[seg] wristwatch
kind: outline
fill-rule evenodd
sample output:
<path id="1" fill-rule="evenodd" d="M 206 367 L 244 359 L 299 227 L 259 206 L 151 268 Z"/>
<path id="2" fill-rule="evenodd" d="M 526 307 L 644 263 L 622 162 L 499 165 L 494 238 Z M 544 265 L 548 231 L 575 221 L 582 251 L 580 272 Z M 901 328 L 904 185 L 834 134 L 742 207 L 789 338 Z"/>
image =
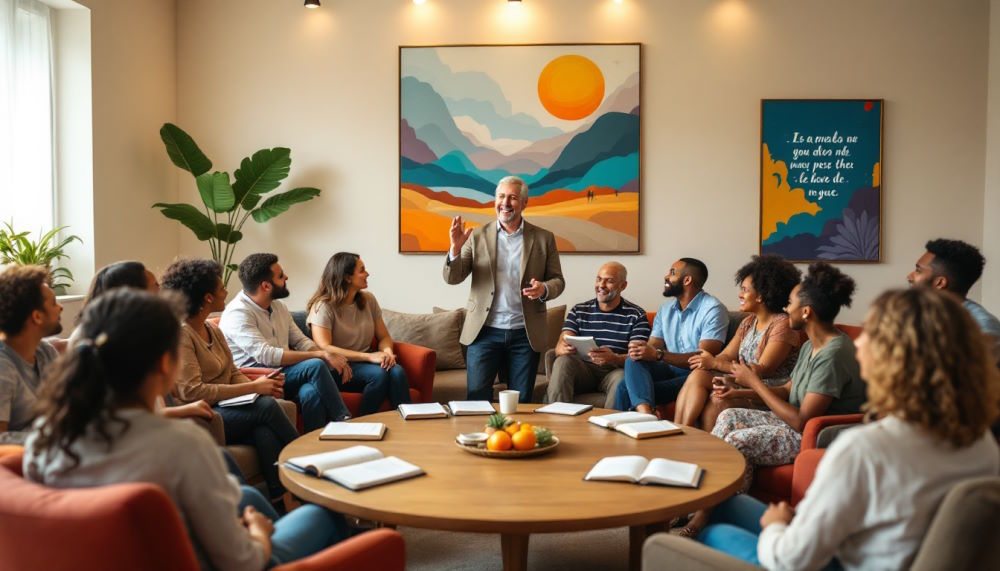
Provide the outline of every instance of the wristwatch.
<path id="1" fill-rule="evenodd" d="M 664 357 L 664 353 L 665 353 L 663 349 L 656 349 L 656 361 L 662 361 Z"/>

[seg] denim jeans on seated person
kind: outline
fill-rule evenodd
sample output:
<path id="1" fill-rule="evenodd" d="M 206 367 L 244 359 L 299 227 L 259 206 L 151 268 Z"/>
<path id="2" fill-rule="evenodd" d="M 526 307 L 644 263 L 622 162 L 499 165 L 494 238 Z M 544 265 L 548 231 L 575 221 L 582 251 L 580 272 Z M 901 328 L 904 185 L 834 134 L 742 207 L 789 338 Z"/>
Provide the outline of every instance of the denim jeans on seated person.
<path id="1" fill-rule="evenodd" d="M 662 362 L 638 361 L 626 358 L 624 370 L 624 380 L 618 386 L 615 398 L 615 408 L 619 410 L 632 410 L 640 404 L 647 404 L 654 408 L 657 404 L 674 402 L 690 371 Z"/>
<path id="2" fill-rule="evenodd" d="M 540 355 L 531 348 L 525 329 L 502 329 L 484 326 L 474 342 L 468 346 L 466 355 L 467 369 L 467 399 L 493 401 L 493 385 L 503 361 L 507 360 L 509 375 L 508 390 L 519 390 L 519 403 L 531 403 Z"/>
<path id="3" fill-rule="evenodd" d="M 339 373 L 330 369 L 326 362 L 321 359 L 313 358 L 284 368 L 285 381 L 284 393 L 287 398 L 298 400 L 303 418 L 303 427 L 306 432 L 325 427 L 327 422 L 345 420 L 351 416 L 341 396 L 335 379 L 339 379 Z"/>
<path id="4" fill-rule="evenodd" d="M 280 450 L 298 437 L 297 431 L 276 400 L 269 396 L 261 396 L 251 404 L 229 407 L 213 407 L 223 418 L 226 444 L 249 444 L 256 449 L 261 473 L 265 480 L 271 498 L 279 498 L 285 490 L 280 481 L 276 464 Z"/>
<path id="5" fill-rule="evenodd" d="M 349 382 L 340 386 L 343 392 L 362 392 L 362 397 L 359 415 L 366 415 L 378 412 L 383 402 L 388 398 L 393 409 L 402 404 L 411 402 L 407 378 L 401 366 L 397 364 L 387 371 L 377 364 L 366 362 L 351 362 L 350 366 L 352 371 L 352 376 Z"/>
<path id="6" fill-rule="evenodd" d="M 757 553 L 758 538 L 762 531 L 760 519 L 768 507 L 766 503 L 741 493 L 730 498 L 713 509 L 707 526 L 698 534 L 697 540 L 707 546 L 755 565 L 760 565 Z M 837 571 L 843 569 L 838 560 L 834 559 L 824 567 L 823 571 Z"/>
<path id="7" fill-rule="evenodd" d="M 350 535 L 344 517 L 340 514 L 316 505 L 308 504 L 299 507 L 281 517 L 269 502 L 254 488 L 247 486 L 241 486 L 242 496 L 239 506 L 240 518 L 245 507 L 252 506 L 274 522 L 274 532 L 271 537 L 272 553 L 268 567 L 287 563 L 307 557 L 337 543 Z"/>

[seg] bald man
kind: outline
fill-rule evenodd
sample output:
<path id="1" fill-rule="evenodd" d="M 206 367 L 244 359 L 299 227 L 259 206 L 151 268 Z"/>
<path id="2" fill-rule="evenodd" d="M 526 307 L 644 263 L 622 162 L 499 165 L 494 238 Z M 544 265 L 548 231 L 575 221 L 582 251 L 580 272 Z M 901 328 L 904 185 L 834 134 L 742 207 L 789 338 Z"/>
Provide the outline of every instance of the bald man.
<path id="1" fill-rule="evenodd" d="M 617 387 L 624 377 L 624 367 L 630 341 L 648 341 L 650 328 L 645 311 L 639 306 L 624 299 L 621 294 L 627 286 L 627 270 L 622 264 L 613 261 L 603 264 L 597 273 L 594 289 L 596 297 L 588 301 L 575 305 L 568 314 L 557 345 L 546 358 L 548 379 L 547 402 L 572 402 L 577 393 L 601 392 L 605 394 L 605 402 L 598 405 L 610 409 L 613 405 Z M 567 335 L 593 337 L 597 347 L 583 356 L 565 340 Z"/>

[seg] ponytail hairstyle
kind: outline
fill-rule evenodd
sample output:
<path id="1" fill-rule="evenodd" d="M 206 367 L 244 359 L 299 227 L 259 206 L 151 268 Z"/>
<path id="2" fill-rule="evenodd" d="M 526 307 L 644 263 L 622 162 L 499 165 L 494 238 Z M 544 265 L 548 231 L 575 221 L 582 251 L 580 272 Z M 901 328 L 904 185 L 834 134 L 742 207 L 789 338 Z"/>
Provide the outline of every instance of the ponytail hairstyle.
<path id="1" fill-rule="evenodd" d="M 136 400 L 141 386 L 166 352 L 176 356 L 182 311 L 179 304 L 171 299 L 131 288 L 119 288 L 101 295 L 85 308 L 81 320 L 82 341 L 57 361 L 44 382 L 37 410 L 42 420 L 37 441 L 40 451 L 57 448 L 71 458 L 73 467 L 79 464 L 80 458 L 70 447 L 92 427 L 111 449 L 113 438 L 110 428 L 113 423 L 119 425 L 122 432 L 128 429 L 128 422 L 116 415 L 116 407 Z"/>

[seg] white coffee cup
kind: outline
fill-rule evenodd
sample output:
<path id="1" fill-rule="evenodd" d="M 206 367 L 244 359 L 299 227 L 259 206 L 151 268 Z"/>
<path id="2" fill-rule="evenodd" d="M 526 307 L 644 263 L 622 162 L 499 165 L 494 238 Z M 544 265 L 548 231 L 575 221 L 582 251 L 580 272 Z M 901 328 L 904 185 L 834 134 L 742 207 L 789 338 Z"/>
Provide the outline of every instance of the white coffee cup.
<path id="1" fill-rule="evenodd" d="M 499 398 L 500 412 L 504 414 L 513 414 L 517 412 L 517 407 L 520 394 L 518 390 L 503 390 L 499 392 Z"/>

